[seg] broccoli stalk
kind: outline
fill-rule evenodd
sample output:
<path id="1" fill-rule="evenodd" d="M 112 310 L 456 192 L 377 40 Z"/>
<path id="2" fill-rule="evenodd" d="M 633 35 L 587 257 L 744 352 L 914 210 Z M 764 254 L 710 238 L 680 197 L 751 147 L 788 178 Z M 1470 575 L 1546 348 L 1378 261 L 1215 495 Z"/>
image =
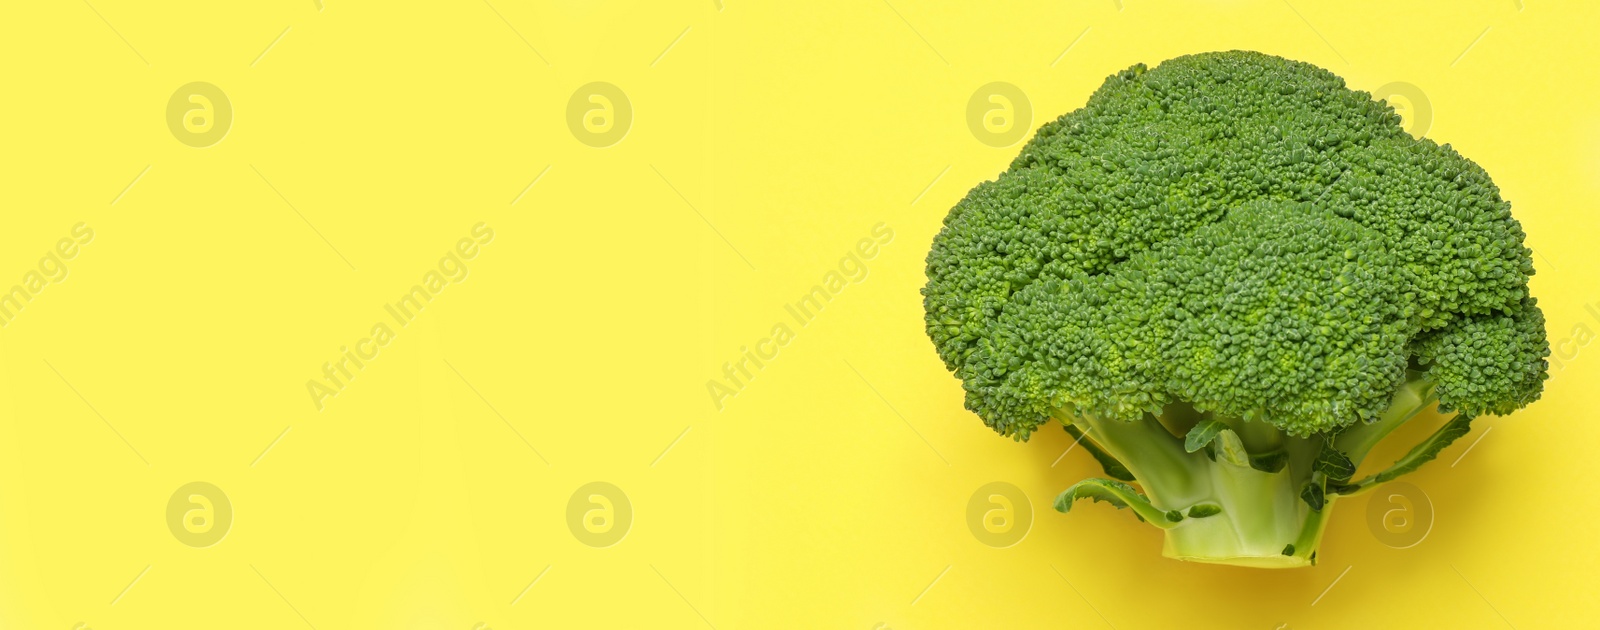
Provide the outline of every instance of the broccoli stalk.
<path id="1" fill-rule="evenodd" d="M 1165 556 L 1177 559 L 1262 567 L 1292 567 L 1312 564 L 1334 499 L 1357 491 L 1357 486 L 1343 484 L 1382 437 L 1436 401 L 1433 384 L 1423 373 L 1413 372 L 1377 422 L 1350 427 L 1328 443 L 1321 437 L 1302 438 L 1288 435 L 1263 422 L 1213 418 L 1194 423 L 1186 406 L 1172 406 L 1160 416 L 1148 415 L 1132 422 L 1109 421 L 1063 409 L 1053 417 L 1111 459 L 1100 459 L 1110 475 L 1119 465 L 1143 486 L 1144 493 L 1122 484 L 1114 505 L 1134 508 L 1140 519 L 1165 531 Z M 1066 512 L 1078 498 L 1102 498 L 1097 489 L 1118 482 L 1091 478 L 1071 487 L 1057 498 L 1056 509 Z M 1455 435 L 1417 457 L 1404 458 L 1395 465 L 1407 472 L 1436 455 Z M 1190 425 L 1182 439 L 1172 432 L 1172 425 Z M 1335 449 L 1344 460 L 1322 453 L 1327 448 Z M 1306 495 L 1321 496 L 1319 508 Z M 1337 463 L 1318 467 L 1319 458 Z M 1432 437 L 1422 445 L 1438 443 Z M 1314 482 L 1320 489 L 1307 491 Z"/>

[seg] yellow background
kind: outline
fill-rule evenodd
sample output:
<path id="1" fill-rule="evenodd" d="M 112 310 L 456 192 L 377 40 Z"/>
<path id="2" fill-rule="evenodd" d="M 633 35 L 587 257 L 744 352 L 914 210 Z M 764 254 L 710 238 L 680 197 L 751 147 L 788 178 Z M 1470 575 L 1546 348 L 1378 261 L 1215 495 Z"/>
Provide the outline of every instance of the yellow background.
<path id="1" fill-rule="evenodd" d="M 1594 205 L 1600 178 L 1594 4 L 1575 2 L 1207 2 L 714 2 L 159 2 L 57 0 L 0 6 L 0 75 L 7 87 L 0 159 L 0 287 L 19 282 L 80 221 L 96 233 L 50 285 L 0 331 L 0 628 L 718 628 L 1120 628 L 1577 627 L 1597 615 L 1592 392 L 1600 364 L 1585 348 L 1600 298 Z M 1429 137 L 1452 144 L 1493 174 L 1539 255 L 1533 285 L 1564 361 L 1540 402 L 1510 418 L 1489 418 L 1409 480 L 1427 493 L 1435 515 L 1427 538 L 1405 550 L 1382 545 L 1366 523 L 1368 496 L 1340 501 L 1315 569 L 1274 571 L 1182 564 L 1159 557 L 1160 533 L 1102 504 L 1057 514 L 1054 494 L 1099 469 L 1055 430 L 1020 444 L 995 436 L 968 412 L 921 329 L 922 258 L 947 209 L 975 183 L 997 175 L 1021 146 L 988 147 L 966 126 L 967 104 L 977 87 L 999 80 L 1021 88 L 1033 110 L 1029 128 L 1080 106 L 1109 73 L 1189 52 L 1248 48 L 1317 63 L 1366 91 L 1398 81 L 1419 87 L 1432 105 Z M 480 221 L 496 234 L 453 283 L 318 412 L 305 388 Z M 718 412 L 705 384 L 790 316 L 785 312 L 881 222 L 895 233 L 851 284 Z M 185 546 L 164 519 L 172 492 L 192 480 L 216 484 L 235 512 L 227 537 L 207 548 Z M 1008 549 L 985 546 L 966 526 L 968 498 L 995 480 L 1020 487 L 1034 512 L 1026 538 Z M 235 114 L 226 137 L 205 149 L 181 144 L 164 117 L 175 89 L 196 80 L 220 87 Z M 594 480 L 616 484 L 634 511 L 628 536 L 609 548 L 588 547 L 567 527 L 568 498 Z M 575 89 L 597 80 L 618 86 L 634 113 L 626 137 L 605 149 L 582 144 L 565 115 Z M 1400 433 L 1401 442 L 1424 436 L 1432 414 Z M 1383 464 L 1406 448 L 1391 443 L 1372 458 Z"/>

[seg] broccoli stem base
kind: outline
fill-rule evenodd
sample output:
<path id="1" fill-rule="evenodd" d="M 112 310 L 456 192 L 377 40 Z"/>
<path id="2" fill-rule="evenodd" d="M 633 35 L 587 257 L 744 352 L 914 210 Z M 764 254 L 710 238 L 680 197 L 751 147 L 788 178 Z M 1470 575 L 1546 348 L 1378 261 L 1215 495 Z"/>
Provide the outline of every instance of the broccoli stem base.
<path id="1" fill-rule="evenodd" d="M 1209 458 L 1202 452 L 1186 452 L 1181 441 L 1151 417 L 1129 423 L 1080 417 L 1074 419 L 1088 436 L 1122 462 L 1139 481 L 1152 504 L 1162 512 L 1174 511 L 1185 516 L 1174 522 L 1157 524 L 1165 530 L 1164 556 L 1182 560 L 1259 567 L 1297 567 L 1310 565 L 1326 519 L 1303 502 L 1298 493 L 1311 471 L 1305 466 L 1285 466 L 1273 473 Z M 1315 452 L 1317 445 L 1289 437 L 1286 447 L 1293 451 Z M 1221 508 L 1209 516 L 1190 515 L 1197 506 Z M 1285 549 L 1293 544 L 1295 550 L 1286 556 Z"/>
<path id="2" fill-rule="evenodd" d="M 1227 448 L 1210 442 L 1190 444 L 1173 432 L 1191 430 L 1201 418 L 1159 418 L 1150 414 L 1130 422 L 1102 419 L 1067 408 L 1056 412 L 1055 418 L 1075 429 L 1080 440 L 1090 440 L 1098 458 L 1122 466 L 1106 471 L 1139 484 L 1142 494 L 1127 486 L 1125 496 L 1113 501 L 1123 508 L 1138 502 L 1140 517 L 1165 531 L 1164 556 L 1180 560 L 1257 567 L 1289 568 L 1313 565 L 1335 499 L 1408 472 L 1434 456 L 1445 445 L 1466 432 L 1466 420 L 1453 421 L 1388 470 L 1350 485 L 1348 477 L 1380 439 L 1435 401 L 1434 384 L 1421 373 L 1410 372 L 1388 408 L 1374 423 L 1354 426 L 1336 435 L 1290 436 L 1260 421 L 1247 422 L 1237 418 L 1218 419 L 1235 446 Z M 1347 459 L 1345 476 L 1330 480 L 1321 454 L 1325 447 Z M 1069 491 L 1056 507 L 1064 512 L 1077 497 L 1096 495 Z M 1191 431 L 1204 436 L 1203 427 Z"/>
<path id="3" fill-rule="evenodd" d="M 1245 566 L 1287 568 L 1311 565 L 1314 561 L 1315 540 L 1320 537 L 1324 519 L 1301 501 L 1298 495 L 1299 486 L 1288 469 L 1270 473 L 1221 462 L 1207 462 L 1201 467 L 1210 488 L 1213 503 L 1221 507 L 1220 513 L 1205 517 L 1187 517 L 1165 530 L 1164 555 L 1174 559 Z M 1285 556 L 1285 550 L 1292 544 L 1296 550 Z"/>

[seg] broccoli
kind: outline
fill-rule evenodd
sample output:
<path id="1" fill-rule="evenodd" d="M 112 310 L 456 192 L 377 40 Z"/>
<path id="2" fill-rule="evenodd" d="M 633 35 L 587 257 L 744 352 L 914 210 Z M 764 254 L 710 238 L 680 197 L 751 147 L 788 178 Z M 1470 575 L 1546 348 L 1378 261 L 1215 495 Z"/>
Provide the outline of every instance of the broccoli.
<path id="1" fill-rule="evenodd" d="M 964 384 L 966 406 L 999 434 L 1023 441 L 1043 425 L 1059 423 L 1101 464 L 1109 478 L 1083 480 L 1060 494 L 1055 507 L 1065 513 L 1080 497 L 1109 502 L 1164 530 L 1166 557 L 1266 568 L 1312 565 L 1333 503 L 1417 468 L 1467 431 L 1474 416 L 1509 414 L 1541 396 L 1548 348 L 1542 314 L 1526 287 L 1534 271 L 1523 231 L 1486 172 L 1448 146 L 1408 136 L 1394 110 L 1317 66 L 1253 52 L 1233 51 L 1177 57 L 1149 70 L 1141 63 L 1108 78 L 1082 108 L 1043 125 L 999 178 L 976 185 L 948 214 L 926 260 L 925 329 L 946 366 Z M 1455 417 L 1386 470 L 1355 480 L 1356 469 L 1374 446 L 1398 426 L 1433 404 Z"/>

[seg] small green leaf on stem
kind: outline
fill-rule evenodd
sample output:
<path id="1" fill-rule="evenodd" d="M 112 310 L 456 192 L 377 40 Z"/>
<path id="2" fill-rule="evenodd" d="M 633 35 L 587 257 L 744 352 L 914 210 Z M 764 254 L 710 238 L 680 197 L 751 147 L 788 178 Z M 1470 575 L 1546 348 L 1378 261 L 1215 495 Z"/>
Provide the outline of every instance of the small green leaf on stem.
<path id="1" fill-rule="evenodd" d="M 1324 486 L 1325 478 L 1324 474 L 1320 472 L 1315 472 L 1309 480 L 1304 485 L 1301 492 L 1301 498 L 1315 511 L 1321 511 L 1325 503 L 1325 490 Z"/>
<path id="2" fill-rule="evenodd" d="M 1191 507 L 1188 512 L 1189 518 L 1203 518 L 1216 515 L 1222 512 L 1221 507 L 1215 504 L 1198 504 Z"/>
<path id="3" fill-rule="evenodd" d="M 1271 452 L 1258 455 L 1252 455 L 1250 463 L 1251 467 L 1262 472 L 1273 473 L 1279 472 L 1284 468 L 1288 461 L 1288 452 L 1282 448 Z"/>
<path id="4" fill-rule="evenodd" d="M 1330 442 L 1324 442 L 1315 462 L 1314 470 L 1322 473 L 1332 480 L 1340 481 L 1349 479 L 1355 472 L 1355 465 L 1349 458 L 1342 453 Z"/>
<path id="5" fill-rule="evenodd" d="M 1197 423 L 1185 436 L 1185 450 L 1191 453 L 1195 452 L 1206 446 L 1221 432 L 1227 429 L 1227 424 L 1213 419 L 1209 419 Z"/>
<path id="6" fill-rule="evenodd" d="M 1078 499 L 1087 498 L 1108 503 L 1118 508 L 1130 508 L 1140 519 L 1163 529 L 1172 527 L 1175 523 L 1167 513 L 1154 507 L 1145 496 L 1127 484 L 1109 479 L 1091 478 L 1079 482 L 1070 487 L 1058 496 L 1054 505 L 1057 510 L 1064 513 L 1069 512 L 1073 503 Z"/>

